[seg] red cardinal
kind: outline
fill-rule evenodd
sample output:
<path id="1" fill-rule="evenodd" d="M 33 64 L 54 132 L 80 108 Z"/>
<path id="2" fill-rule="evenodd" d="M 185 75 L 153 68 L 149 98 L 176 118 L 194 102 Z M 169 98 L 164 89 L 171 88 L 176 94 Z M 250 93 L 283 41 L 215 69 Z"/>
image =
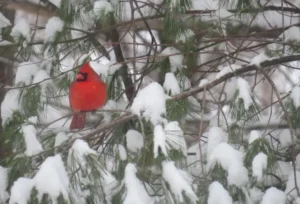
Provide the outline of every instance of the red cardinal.
<path id="1" fill-rule="evenodd" d="M 75 111 L 70 127 L 70 130 L 75 129 L 80 129 L 84 128 L 86 121 L 86 112 L 95 110 L 103 107 L 106 102 L 107 96 L 107 91 L 106 84 L 102 81 L 100 77 L 91 67 L 89 63 L 86 63 L 79 71 L 75 80 L 71 85 L 70 90 L 69 96 L 71 108 Z"/>

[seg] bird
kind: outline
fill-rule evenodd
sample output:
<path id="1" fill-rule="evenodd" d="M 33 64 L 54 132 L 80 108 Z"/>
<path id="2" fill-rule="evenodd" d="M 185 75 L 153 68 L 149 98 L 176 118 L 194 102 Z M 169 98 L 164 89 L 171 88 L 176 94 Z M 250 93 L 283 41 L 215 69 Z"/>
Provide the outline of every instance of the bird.
<path id="1" fill-rule="evenodd" d="M 72 83 L 70 87 L 69 93 L 70 107 L 73 109 L 74 113 L 70 126 L 70 130 L 77 129 L 83 129 L 85 125 L 86 121 L 86 112 L 94 111 L 104 106 L 106 102 L 107 98 L 107 87 L 105 83 L 101 78 L 101 75 L 98 75 L 91 66 L 89 62 L 86 62 L 79 70 L 77 75 L 75 79 Z"/>

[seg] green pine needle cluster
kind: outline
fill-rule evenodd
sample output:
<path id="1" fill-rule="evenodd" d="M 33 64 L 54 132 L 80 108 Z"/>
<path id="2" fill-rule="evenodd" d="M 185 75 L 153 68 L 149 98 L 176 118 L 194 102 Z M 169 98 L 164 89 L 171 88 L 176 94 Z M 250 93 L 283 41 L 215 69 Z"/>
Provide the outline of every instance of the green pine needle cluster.
<path id="1" fill-rule="evenodd" d="M 230 105 L 230 110 L 231 116 L 237 121 L 250 122 L 255 122 L 259 121 L 260 116 L 259 113 L 259 106 L 252 97 L 252 102 L 247 111 L 245 108 L 243 99 L 238 97 L 239 95 L 239 90 L 237 90 L 234 95 L 232 103 Z"/>

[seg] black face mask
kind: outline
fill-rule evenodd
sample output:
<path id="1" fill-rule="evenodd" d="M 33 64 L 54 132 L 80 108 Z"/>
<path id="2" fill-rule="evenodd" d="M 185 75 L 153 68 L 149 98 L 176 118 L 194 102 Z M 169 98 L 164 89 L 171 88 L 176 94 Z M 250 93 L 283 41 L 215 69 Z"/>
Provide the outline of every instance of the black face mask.
<path id="1" fill-rule="evenodd" d="M 88 74 L 88 73 L 79 72 L 78 75 L 80 74 L 83 78 L 80 77 L 80 78 L 77 77 L 76 81 L 78 82 L 82 82 L 87 80 Z"/>

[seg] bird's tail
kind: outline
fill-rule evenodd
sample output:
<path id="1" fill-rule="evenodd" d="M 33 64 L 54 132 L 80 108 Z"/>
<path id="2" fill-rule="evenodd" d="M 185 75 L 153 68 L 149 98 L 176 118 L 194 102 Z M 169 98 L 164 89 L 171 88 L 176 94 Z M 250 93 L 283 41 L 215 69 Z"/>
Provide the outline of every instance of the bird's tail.
<path id="1" fill-rule="evenodd" d="M 71 122 L 70 129 L 70 130 L 77 129 L 83 129 L 85 125 L 86 121 L 86 113 L 84 112 L 78 112 L 80 113 L 75 113 Z"/>

